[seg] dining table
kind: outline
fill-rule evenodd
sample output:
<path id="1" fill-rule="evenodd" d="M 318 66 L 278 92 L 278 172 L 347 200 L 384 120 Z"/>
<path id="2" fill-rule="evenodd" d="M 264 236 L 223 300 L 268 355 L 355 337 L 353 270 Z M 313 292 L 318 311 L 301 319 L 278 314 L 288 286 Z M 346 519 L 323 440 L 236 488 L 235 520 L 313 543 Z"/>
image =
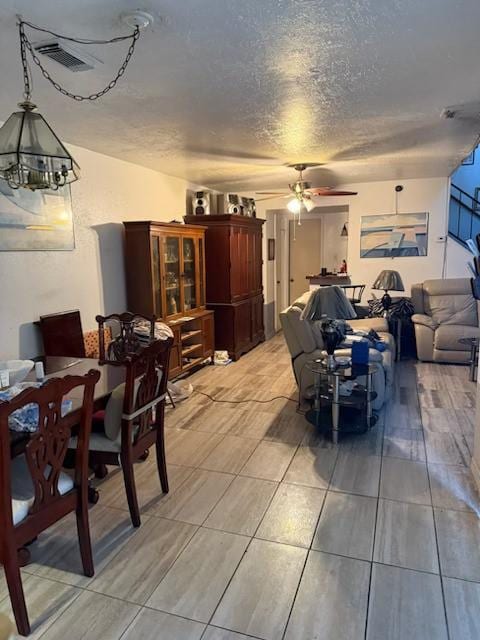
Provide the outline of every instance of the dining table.
<path id="1" fill-rule="evenodd" d="M 111 364 L 100 364 L 98 359 L 69 357 L 47 356 L 42 359 L 44 365 L 45 375 L 44 380 L 69 375 L 84 375 L 93 368 L 100 372 L 100 377 L 94 389 L 94 404 L 93 409 L 94 413 L 104 408 L 113 390 L 119 385 L 125 382 L 126 371 L 123 366 Z M 29 433 L 10 430 L 10 446 L 12 458 L 22 454 L 29 439 Z M 83 396 L 83 387 L 76 387 L 65 398 L 71 401 L 71 407 L 67 413 L 73 414 L 72 419 L 77 414 L 80 421 L 80 414 Z M 36 382 L 35 373 L 31 372 L 24 382 Z"/>

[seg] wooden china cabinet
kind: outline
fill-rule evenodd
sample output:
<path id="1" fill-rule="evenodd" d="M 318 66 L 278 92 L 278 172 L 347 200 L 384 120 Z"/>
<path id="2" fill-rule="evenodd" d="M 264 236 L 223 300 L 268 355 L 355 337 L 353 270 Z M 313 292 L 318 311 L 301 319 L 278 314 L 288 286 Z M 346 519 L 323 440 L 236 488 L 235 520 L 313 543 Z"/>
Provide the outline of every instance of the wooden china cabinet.
<path id="1" fill-rule="evenodd" d="M 205 262 L 205 228 L 201 226 L 147 221 L 123 222 L 125 229 L 125 242 L 127 297 L 129 311 L 148 316 L 154 315 L 169 324 L 175 334 L 170 361 L 170 378 L 175 377 L 199 364 L 214 353 L 214 320 L 212 311 L 206 309 Z"/>
<path id="2" fill-rule="evenodd" d="M 222 214 L 221 215 L 187 216 L 183 219 L 190 225 L 194 224 L 198 228 L 206 228 L 205 240 L 206 256 L 206 294 L 207 308 L 215 311 L 215 349 L 228 350 L 230 356 L 235 360 L 265 339 L 263 317 L 264 304 L 262 278 L 262 227 L 264 220 L 240 215 Z"/>

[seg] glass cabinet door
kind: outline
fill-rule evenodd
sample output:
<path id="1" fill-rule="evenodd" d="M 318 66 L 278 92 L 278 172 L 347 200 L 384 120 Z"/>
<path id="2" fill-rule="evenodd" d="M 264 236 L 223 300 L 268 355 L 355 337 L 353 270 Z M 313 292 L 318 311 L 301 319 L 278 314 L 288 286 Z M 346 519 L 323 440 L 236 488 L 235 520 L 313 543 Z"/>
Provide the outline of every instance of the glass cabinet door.
<path id="1" fill-rule="evenodd" d="M 181 298 L 180 294 L 181 286 L 180 282 L 181 278 L 180 261 L 180 241 L 178 237 L 165 237 L 165 253 L 164 257 L 165 267 L 165 280 L 166 302 L 166 316 L 170 316 L 181 313 Z"/>
<path id="2" fill-rule="evenodd" d="M 184 311 L 186 312 L 197 307 L 196 296 L 196 262 L 195 239 L 184 237 L 183 240 L 183 276 L 184 298 Z"/>

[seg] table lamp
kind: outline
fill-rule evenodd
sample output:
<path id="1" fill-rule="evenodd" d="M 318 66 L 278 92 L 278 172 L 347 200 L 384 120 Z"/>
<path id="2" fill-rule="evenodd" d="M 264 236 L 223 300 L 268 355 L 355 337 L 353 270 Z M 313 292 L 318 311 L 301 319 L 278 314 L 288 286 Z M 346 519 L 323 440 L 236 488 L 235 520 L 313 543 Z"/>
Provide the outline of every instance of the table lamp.
<path id="1" fill-rule="evenodd" d="M 389 295 L 388 291 L 405 291 L 403 283 L 400 275 L 397 271 L 389 270 L 384 270 L 380 272 L 371 289 L 378 290 L 384 290 L 384 294 L 382 298 L 382 304 L 384 311 L 384 316 L 386 317 L 392 302 L 391 296 Z"/>

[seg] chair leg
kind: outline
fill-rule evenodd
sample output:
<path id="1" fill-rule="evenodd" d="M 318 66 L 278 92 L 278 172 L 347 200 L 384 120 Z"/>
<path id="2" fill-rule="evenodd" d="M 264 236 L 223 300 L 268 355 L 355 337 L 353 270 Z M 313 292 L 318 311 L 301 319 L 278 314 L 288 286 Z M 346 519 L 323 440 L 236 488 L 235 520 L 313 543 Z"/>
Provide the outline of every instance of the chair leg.
<path id="1" fill-rule="evenodd" d="M 126 493 L 133 527 L 139 527 L 141 523 L 136 490 L 133 466 L 132 462 L 122 458 L 122 468 Z"/>
<path id="2" fill-rule="evenodd" d="M 76 510 L 77 529 L 78 533 L 80 551 L 84 573 L 88 577 L 92 577 L 94 574 L 94 567 L 89 526 L 89 518 L 88 511 L 87 492 L 85 492 L 85 496 L 81 498 Z"/>
<path id="3" fill-rule="evenodd" d="M 156 453 L 157 467 L 161 485 L 162 491 L 165 494 L 169 492 L 169 487 L 166 463 L 165 447 L 164 436 L 164 431 L 163 426 L 157 428 L 156 447 Z"/>
<path id="4" fill-rule="evenodd" d="M 174 401 L 170 391 L 167 388 L 167 395 L 172 406 L 172 408 L 176 408 L 176 405 Z"/>
<path id="5" fill-rule="evenodd" d="M 12 607 L 18 631 L 22 636 L 26 636 L 30 634 L 30 625 L 28 617 L 18 561 L 17 553 L 8 553 L 8 550 L 3 561 L 5 574 L 9 592 Z"/>
<path id="6" fill-rule="evenodd" d="M 108 474 L 108 469 L 106 465 L 104 464 L 95 464 L 93 468 L 95 478 L 100 479 L 104 479 Z"/>

